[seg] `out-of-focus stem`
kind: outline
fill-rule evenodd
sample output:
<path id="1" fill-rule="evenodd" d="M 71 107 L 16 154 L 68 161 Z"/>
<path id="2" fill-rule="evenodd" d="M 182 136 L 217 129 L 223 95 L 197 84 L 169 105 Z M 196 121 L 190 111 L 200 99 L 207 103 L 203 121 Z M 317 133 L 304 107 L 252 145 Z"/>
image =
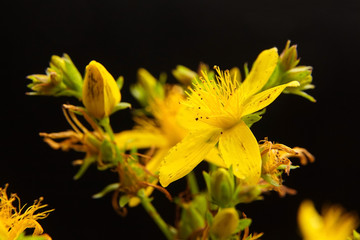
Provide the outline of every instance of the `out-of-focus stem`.
<path id="1" fill-rule="evenodd" d="M 194 173 L 192 170 L 187 176 L 188 185 L 190 190 L 193 195 L 199 193 L 199 189 L 195 174 Z"/>
<path id="2" fill-rule="evenodd" d="M 119 147 L 116 145 L 115 141 L 115 137 L 114 133 L 110 124 L 110 120 L 109 117 L 108 117 L 101 119 L 100 123 L 104 128 L 105 132 L 109 135 L 111 141 L 114 146 L 116 153 L 116 158 L 118 161 L 118 162 L 122 163 L 123 161 Z"/>
<path id="3" fill-rule="evenodd" d="M 141 202 L 142 205 L 149 215 L 154 221 L 165 236 L 168 240 L 173 240 L 176 234 L 176 230 L 165 222 L 152 204 L 150 199 L 146 196 L 144 191 L 142 188 L 138 193 L 138 197 L 140 198 Z"/>

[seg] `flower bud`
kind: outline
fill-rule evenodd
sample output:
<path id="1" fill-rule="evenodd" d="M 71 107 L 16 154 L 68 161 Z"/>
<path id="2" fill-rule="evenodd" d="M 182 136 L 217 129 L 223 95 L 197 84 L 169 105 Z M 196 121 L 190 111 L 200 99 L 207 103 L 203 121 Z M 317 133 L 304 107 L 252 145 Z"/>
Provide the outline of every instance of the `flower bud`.
<path id="1" fill-rule="evenodd" d="M 206 196 L 200 194 L 195 197 L 191 202 L 187 203 L 183 203 L 181 207 L 182 207 L 181 218 L 179 223 L 179 227 L 177 239 L 189 239 L 189 235 L 190 236 L 195 232 L 199 231 L 199 230 L 204 228 L 206 224 L 205 217 L 207 209 L 207 203 Z"/>
<path id="2" fill-rule="evenodd" d="M 278 64 L 272 75 L 262 90 L 264 90 L 280 85 L 296 81 L 301 84 L 298 86 L 289 86 L 282 92 L 299 95 L 313 102 L 317 101 L 312 97 L 304 91 L 316 87 L 310 83 L 312 83 L 312 66 L 298 66 L 300 60 L 297 53 L 297 46 L 295 45 L 290 46 L 290 41 L 288 41 L 284 49 L 279 58 Z"/>
<path id="3" fill-rule="evenodd" d="M 182 65 L 178 65 L 177 64 L 176 69 L 175 68 L 172 72 L 173 75 L 178 81 L 187 86 L 190 85 L 193 80 L 194 79 L 198 76 L 197 73 Z"/>
<path id="4" fill-rule="evenodd" d="M 257 185 L 243 185 L 241 182 L 237 184 L 236 191 L 234 199 L 235 197 L 235 202 L 236 204 L 241 203 L 248 203 L 252 202 L 256 200 L 262 199 L 261 195 L 262 191 L 261 186 Z"/>
<path id="5" fill-rule="evenodd" d="M 58 95 L 65 90 L 65 86 L 62 82 L 62 76 L 60 75 L 55 71 L 49 68 L 48 68 L 46 74 L 35 74 L 27 76 L 28 79 L 32 80 L 32 83 L 28 84 L 28 87 L 32 89 L 35 92 L 29 92 L 26 94 L 31 95 L 43 95 L 52 96 L 50 95 L 56 96 Z"/>
<path id="6" fill-rule="evenodd" d="M 46 71 L 46 75 L 42 74 L 34 74 L 27 77 L 29 79 L 33 81 L 27 86 L 35 92 L 30 92 L 26 94 L 33 95 L 62 96 L 70 96 L 78 98 L 80 100 L 82 97 L 82 85 L 83 83 L 81 75 L 67 54 L 64 54 L 63 57 L 58 56 L 54 55 L 51 57 L 50 66 Z"/>
<path id="7" fill-rule="evenodd" d="M 239 216 L 235 208 L 225 208 L 218 212 L 216 216 L 214 217 L 212 225 L 210 229 L 211 234 L 215 235 L 217 238 L 222 239 L 226 239 L 232 235 L 237 229 L 239 222 Z"/>
<path id="8" fill-rule="evenodd" d="M 112 76 L 106 69 L 103 65 L 95 61 L 91 61 L 87 66 L 85 76 L 83 88 L 83 103 L 90 114 L 94 117 L 100 119 L 107 117 L 111 114 L 115 106 L 120 102 L 121 98 L 120 92 L 115 80 Z"/>
<path id="9" fill-rule="evenodd" d="M 210 191 L 211 197 L 215 204 L 216 204 L 223 208 L 223 207 L 227 207 L 231 203 L 234 191 L 234 177 L 229 172 L 229 171 L 223 168 L 218 168 L 215 172 L 211 173 L 210 182 Z"/>
<path id="10" fill-rule="evenodd" d="M 63 56 L 62 57 L 55 55 L 54 54 L 51 58 L 50 64 L 50 68 L 54 69 L 58 74 L 62 76 L 64 84 L 66 85 L 67 89 L 77 92 L 81 93 L 82 91 L 82 83 L 83 85 L 82 77 L 80 73 L 67 54 L 63 54 Z"/>

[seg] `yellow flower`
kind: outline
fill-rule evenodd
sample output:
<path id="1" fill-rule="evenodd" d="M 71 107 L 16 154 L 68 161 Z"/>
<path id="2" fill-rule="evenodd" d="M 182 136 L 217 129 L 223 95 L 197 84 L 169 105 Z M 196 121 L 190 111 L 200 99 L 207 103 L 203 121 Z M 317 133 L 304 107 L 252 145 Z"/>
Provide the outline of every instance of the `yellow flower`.
<path id="1" fill-rule="evenodd" d="M 20 201 L 19 197 L 15 194 L 11 194 L 9 199 L 6 192 L 8 185 L 5 185 L 5 188 L 0 188 L 0 239 L 14 240 L 18 238 L 26 229 L 30 228 L 34 228 L 33 236 L 41 236 L 45 239 L 52 239 L 47 234 L 43 234 L 43 229 L 37 221 L 38 219 L 42 219 L 47 217 L 49 212 L 54 210 L 49 210 L 38 213 L 34 213 L 42 208 L 46 207 L 48 205 L 41 205 L 42 198 L 36 201 L 22 213 L 24 207 L 20 207 Z M 19 206 L 18 208 L 15 207 L 13 202 L 17 201 Z"/>
<path id="2" fill-rule="evenodd" d="M 254 184 L 259 180 L 261 172 L 261 158 L 258 144 L 256 139 L 249 128 L 242 119 L 243 117 L 263 109 L 276 99 L 285 88 L 291 86 L 298 86 L 298 82 L 293 82 L 272 88 L 259 93 L 259 92 L 270 77 L 278 61 L 278 55 L 276 47 L 265 51 L 259 55 L 253 66 L 251 71 L 242 84 L 238 81 L 236 76 L 231 76 L 229 71 L 222 72 L 216 67 L 217 73 L 216 80 L 210 80 L 205 73 L 203 77 L 199 82 L 195 84 L 188 94 L 188 100 L 182 103 L 187 107 L 182 113 L 182 118 L 180 121 L 190 131 L 181 142 L 171 149 L 169 153 L 163 161 L 160 170 L 160 183 L 165 187 L 174 181 L 184 176 L 197 166 L 214 147 L 218 143 L 219 150 L 227 167 L 233 166 L 234 174 L 239 178 L 244 180 L 250 184 Z"/>
<path id="3" fill-rule="evenodd" d="M 146 162 L 146 167 L 151 173 L 156 174 L 159 170 L 161 160 L 165 157 L 169 150 L 184 138 L 188 131 L 182 127 L 177 118 L 181 106 L 178 102 L 185 100 L 185 96 L 182 87 L 175 85 L 167 85 L 163 87 L 165 94 L 165 96 L 153 94 L 149 92 L 146 94 L 150 97 L 146 99 L 148 103 L 147 109 L 153 116 L 153 118 L 149 118 L 144 116 L 135 118 L 136 125 L 134 129 L 125 131 L 115 134 L 115 140 L 118 146 L 122 149 L 128 150 L 133 148 L 140 149 L 149 149 L 148 155 L 152 152 L 151 159 Z M 224 166 L 222 160 L 219 156 L 217 151 L 215 149 L 206 156 L 208 161 L 210 161 L 220 166 Z M 138 198 L 133 198 L 128 205 L 133 206 L 138 203 Z M 147 189 L 147 193 L 151 194 L 151 191 Z M 146 70 L 140 69 L 143 73 Z"/>
<path id="4" fill-rule="evenodd" d="M 356 216 L 353 214 L 347 213 L 339 206 L 332 206 L 325 210 L 321 216 L 316 210 L 313 203 L 309 200 L 305 200 L 300 206 L 298 214 L 298 223 L 304 240 L 345 240 L 352 235 L 352 232 L 356 227 L 358 223 Z"/>
<path id="5" fill-rule="evenodd" d="M 87 66 L 85 76 L 83 88 L 83 102 L 86 108 L 91 115 L 96 118 L 101 119 L 110 115 L 114 109 L 116 105 L 120 102 L 121 98 L 120 92 L 115 80 L 112 76 L 106 69 L 103 65 L 95 61 L 91 61 Z"/>

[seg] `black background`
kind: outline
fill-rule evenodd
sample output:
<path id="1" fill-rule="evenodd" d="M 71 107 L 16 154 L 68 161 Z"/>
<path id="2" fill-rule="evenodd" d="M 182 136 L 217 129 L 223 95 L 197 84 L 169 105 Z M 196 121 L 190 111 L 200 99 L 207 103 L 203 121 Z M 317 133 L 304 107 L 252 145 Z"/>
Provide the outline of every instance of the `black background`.
<path id="1" fill-rule="evenodd" d="M 98 172 L 94 166 L 78 181 L 71 180 L 77 169 L 70 164 L 72 160 L 81 158 L 82 154 L 70 152 L 66 153 L 52 150 L 38 137 L 38 132 L 53 132 L 69 129 L 61 111 L 61 105 L 67 102 L 78 104 L 73 99 L 25 96 L 28 74 L 44 73 L 52 54 L 68 53 L 81 72 L 92 59 L 99 61 L 115 76 L 123 75 L 126 81 L 122 92 L 123 101 L 134 101 L 127 91 L 136 78 L 136 72 L 139 67 L 144 67 L 157 77 L 161 72 L 167 72 L 170 82 L 174 82 L 170 71 L 179 63 L 195 69 L 200 61 L 219 66 L 223 69 L 242 65 L 246 62 L 252 63 L 260 51 L 275 46 L 281 51 L 288 39 L 297 45 L 302 64 L 314 66 L 313 76 L 316 89 L 308 92 L 318 100 L 315 104 L 294 95 L 282 95 L 269 107 L 262 121 L 252 128 L 257 139 L 267 138 L 291 146 L 303 146 L 316 156 L 316 162 L 291 172 L 284 184 L 298 190 L 298 195 L 280 198 L 274 193 L 265 196 L 265 200 L 238 207 L 254 220 L 251 231 L 265 232 L 263 239 L 299 239 L 296 220 L 297 208 L 303 199 L 309 198 L 315 201 L 317 207 L 330 203 L 339 203 L 347 209 L 360 213 L 359 203 L 359 170 L 358 137 L 359 74 L 360 4 L 358 0 L 329 1 L 199 1 L 49 1 L 15 1 L 3 4 L 1 18 L 2 53 L 1 62 L 1 147 L 0 184 L 10 183 L 9 191 L 18 193 L 24 203 L 30 203 L 42 195 L 49 207 L 57 209 L 46 219 L 40 221 L 46 232 L 56 239 L 163 239 L 161 233 L 141 207 L 130 209 L 127 218 L 119 217 L 112 209 L 110 196 L 97 200 L 91 199 L 92 195 L 117 179 L 115 175 L 108 172 Z M 155 193 L 155 205 L 160 204 L 160 211 L 169 222 L 173 222 L 174 214 L 173 206 L 160 193 Z M 131 128 L 130 111 L 124 111 L 111 118 L 116 131 Z M 182 190 L 183 180 L 171 184 L 168 190 L 174 192 Z"/>

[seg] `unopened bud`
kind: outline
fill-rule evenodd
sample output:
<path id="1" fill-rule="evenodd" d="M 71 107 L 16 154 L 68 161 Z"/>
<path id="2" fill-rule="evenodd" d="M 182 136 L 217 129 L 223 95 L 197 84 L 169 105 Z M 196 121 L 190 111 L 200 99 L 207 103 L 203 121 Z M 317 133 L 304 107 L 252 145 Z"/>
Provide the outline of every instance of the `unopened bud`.
<path id="1" fill-rule="evenodd" d="M 210 184 L 210 191 L 211 197 L 215 204 L 219 205 L 221 207 L 227 207 L 231 203 L 234 191 L 234 177 L 229 172 L 229 171 L 223 168 L 218 168 L 215 172 L 211 173 Z"/>
<path id="2" fill-rule="evenodd" d="M 235 208 L 225 208 L 218 212 L 216 216 L 214 217 L 210 232 L 218 238 L 221 239 L 226 239 L 235 233 L 239 223 L 239 216 Z"/>
<path id="3" fill-rule="evenodd" d="M 81 95 L 82 89 L 82 77 L 80 73 L 67 54 L 63 54 L 63 56 L 62 57 L 55 55 L 54 54 L 51 58 L 50 64 L 50 68 L 54 70 L 60 75 L 63 77 L 63 81 L 67 88 L 68 89 L 77 92 Z"/>
<path id="4" fill-rule="evenodd" d="M 83 90 L 83 102 L 86 108 L 91 115 L 96 118 L 101 119 L 110 115 L 114 109 L 115 106 L 120 102 L 121 98 L 120 92 L 115 80 L 112 76 L 106 69 L 103 65 L 95 61 L 91 61 L 86 68 Z"/>
<path id="5" fill-rule="evenodd" d="M 193 80 L 198 76 L 197 73 L 182 65 L 178 65 L 177 64 L 176 69 L 175 68 L 172 72 L 173 75 L 178 81 L 187 86 L 190 85 Z"/>

